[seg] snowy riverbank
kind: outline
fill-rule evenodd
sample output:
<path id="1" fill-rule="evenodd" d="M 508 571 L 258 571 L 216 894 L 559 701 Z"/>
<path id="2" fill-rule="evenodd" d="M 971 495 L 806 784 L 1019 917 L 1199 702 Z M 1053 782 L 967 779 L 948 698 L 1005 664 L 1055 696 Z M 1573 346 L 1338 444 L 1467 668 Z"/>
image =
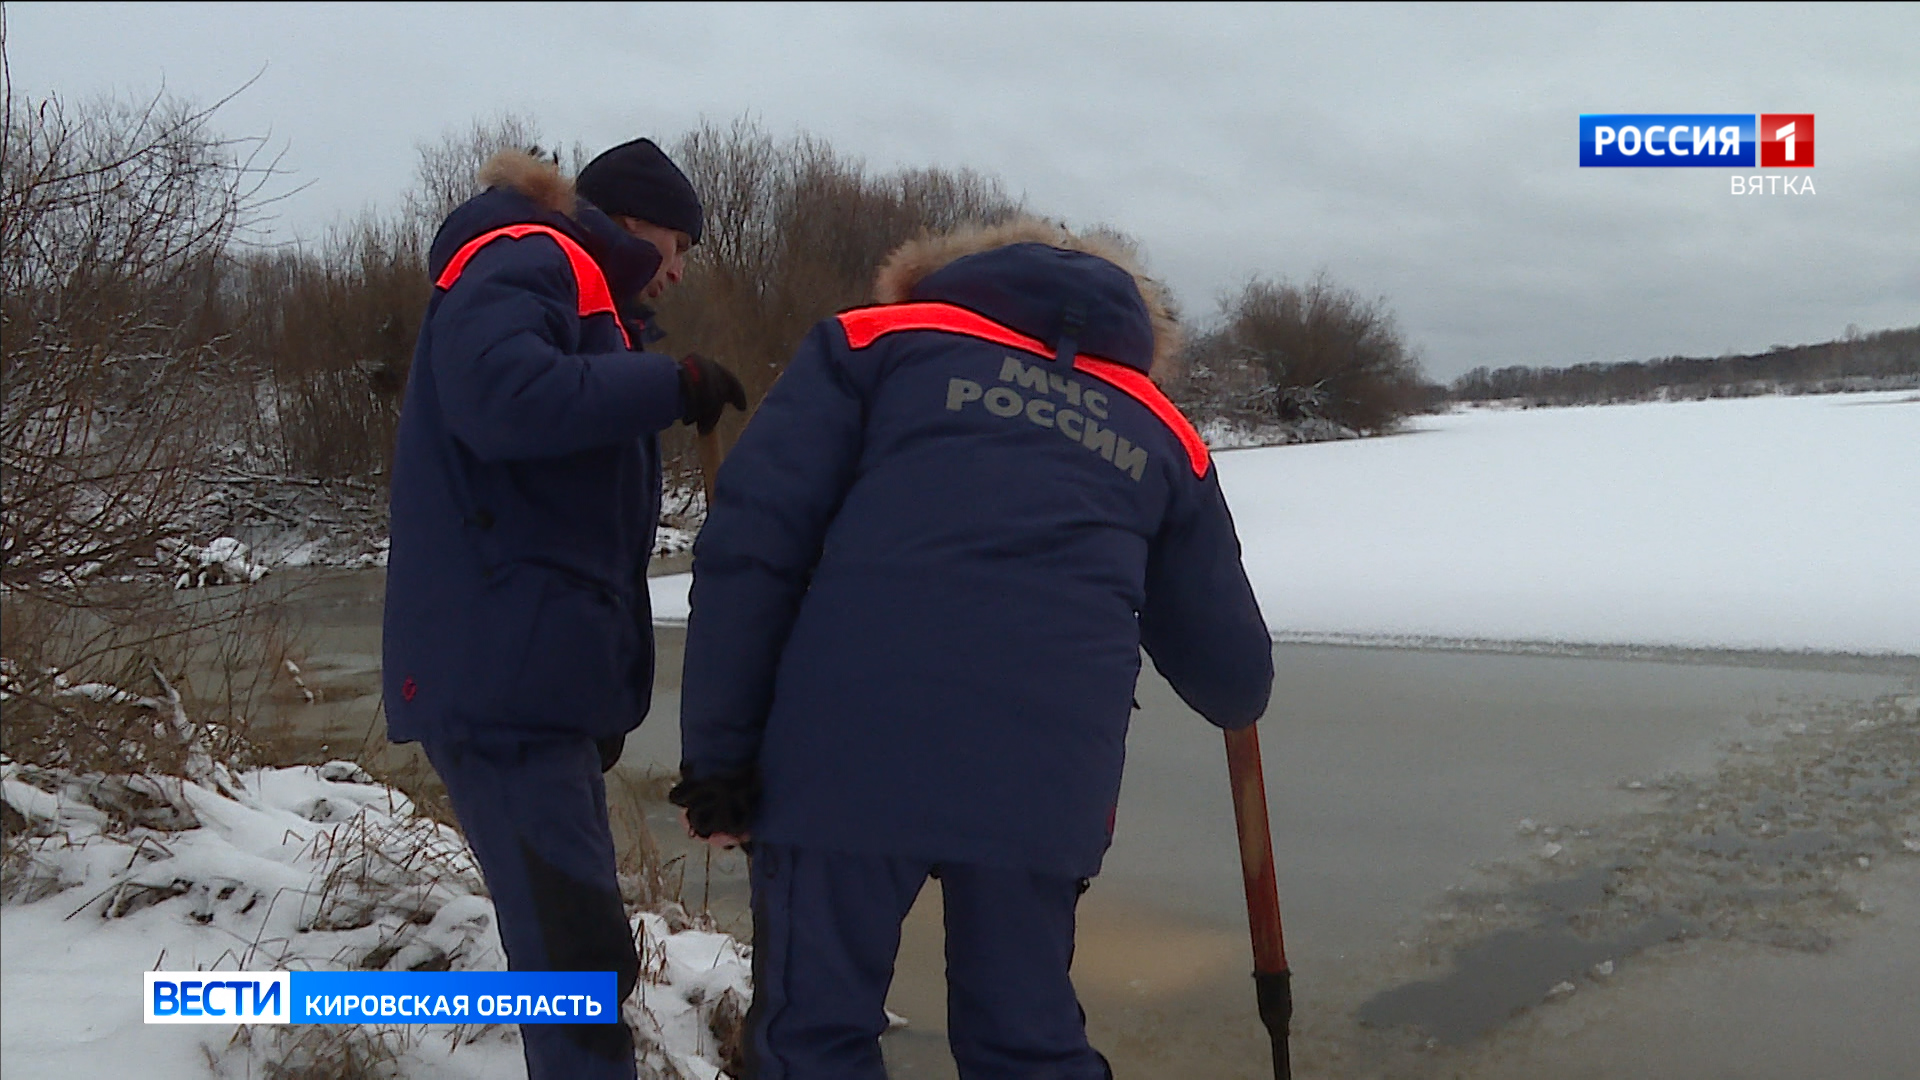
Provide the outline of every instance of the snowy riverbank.
<path id="1" fill-rule="evenodd" d="M 226 1028 L 143 1026 L 138 990 L 142 970 L 496 970 L 505 966 L 491 906 L 465 843 L 454 830 L 418 814 L 409 799 L 346 762 L 213 776 L 208 786 L 174 777 L 81 775 L 6 762 L 0 765 L 8 834 L 6 912 L 0 931 L 5 959 L 4 1062 L 8 1076 L 115 1076 L 136 1068 L 148 1080 L 274 1075 L 327 1060 L 343 1075 L 504 1078 L 524 1075 L 516 1030 L 499 1026 Z M 721 1056 L 714 1031 L 736 1026 L 750 993 L 746 951 L 726 935 L 704 931 L 671 905 L 665 911 L 631 913 L 642 958 L 642 983 L 625 1010 L 650 1075 L 675 1080 L 715 1080 Z"/>

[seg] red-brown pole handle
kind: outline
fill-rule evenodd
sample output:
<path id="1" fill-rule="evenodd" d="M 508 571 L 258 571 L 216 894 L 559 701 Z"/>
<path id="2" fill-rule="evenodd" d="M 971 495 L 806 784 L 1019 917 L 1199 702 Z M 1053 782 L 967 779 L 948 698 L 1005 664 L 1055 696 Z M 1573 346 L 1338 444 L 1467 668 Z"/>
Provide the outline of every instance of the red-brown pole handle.
<path id="1" fill-rule="evenodd" d="M 1284 946 L 1260 748 L 1256 726 L 1225 731 L 1228 764 L 1256 973 L 1276 973 L 1288 970 Z"/>
<path id="2" fill-rule="evenodd" d="M 1224 733 L 1249 921 L 1259 1014 L 1271 1034 L 1276 1080 L 1287 1080 L 1291 1075 L 1288 1043 L 1292 1006 L 1289 971 L 1281 920 L 1260 749 L 1256 727 L 1252 725 Z"/>

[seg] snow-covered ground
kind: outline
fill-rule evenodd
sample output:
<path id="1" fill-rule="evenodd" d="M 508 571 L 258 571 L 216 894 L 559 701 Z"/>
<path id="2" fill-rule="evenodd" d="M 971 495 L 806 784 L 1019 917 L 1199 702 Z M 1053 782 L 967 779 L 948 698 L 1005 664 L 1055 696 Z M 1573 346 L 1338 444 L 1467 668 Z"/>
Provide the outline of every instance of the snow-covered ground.
<path id="1" fill-rule="evenodd" d="M 173 777 L 73 775 L 0 761 L 0 788 L 9 817 L 7 903 L 0 930 L 5 986 L 0 1060 L 8 1077 L 110 1077 L 136 1067 L 145 1080 L 203 1080 L 210 1076 L 261 1076 L 300 1066 L 303 1056 L 363 1055 L 407 1077 L 516 1077 L 525 1075 L 515 1029 L 497 1026 L 260 1028 L 143 1026 L 139 995 L 142 970 L 495 970 L 505 966 L 492 910 L 468 848 L 454 830 L 416 814 L 409 800 L 348 763 L 218 774 L 205 785 Z M 677 909 L 633 914 L 643 981 L 625 1011 L 641 1049 L 642 1075 L 673 1080 L 713 1080 L 719 1074 L 712 1020 L 717 1008 L 742 1014 L 749 992 L 747 952 L 730 937 L 696 928 Z"/>
<path id="2" fill-rule="evenodd" d="M 1483 408 L 1418 419 L 1401 435 L 1221 453 L 1217 460 L 1244 546 L 1246 562 L 1271 630 L 1281 638 L 1427 643 L 1476 641 L 1920 653 L 1920 394 L 1897 392 L 1529 410 Z M 652 580 L 656 618 L 685 619 L 689 578 L 680 575 Z"/>

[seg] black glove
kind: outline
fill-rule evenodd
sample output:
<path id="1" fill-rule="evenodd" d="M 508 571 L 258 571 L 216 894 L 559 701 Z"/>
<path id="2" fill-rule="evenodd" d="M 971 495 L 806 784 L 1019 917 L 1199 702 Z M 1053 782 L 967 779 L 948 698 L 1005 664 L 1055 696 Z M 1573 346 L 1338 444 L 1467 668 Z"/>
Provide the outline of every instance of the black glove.
<path id="1" fill-rule="evenodd" d="M 601 768 L 603 773 L 610 771 L 618 762 L 624 749 L 625 735 L 621 734 L 604 739 L 596 740 L 596 745 L 599 755 Z"/>
<path id="2" fill-rule="evenodd" d="M 683 779 L 668 792 L 668 801 L 685 809 L 688 826 L 696 836 L 704 839 L 717 833 L 735 836 L 750 835 L 760 796 L 760 787 L 757 770 L 750 768 L 736 773 L 721 774 L 695 779 Z"/>
<path id="3" fill-rule="evenodd" d="M 705 435 L 715 428 L 726 405 L 730 404 L 744 412 L 748 406 L 743 385 L 730 371 L 718 363 L 695 353 L 690 353 L 680 360 L 680 382 L 683 406 L 683 422 L 695 425 L 700 434 Z"/>

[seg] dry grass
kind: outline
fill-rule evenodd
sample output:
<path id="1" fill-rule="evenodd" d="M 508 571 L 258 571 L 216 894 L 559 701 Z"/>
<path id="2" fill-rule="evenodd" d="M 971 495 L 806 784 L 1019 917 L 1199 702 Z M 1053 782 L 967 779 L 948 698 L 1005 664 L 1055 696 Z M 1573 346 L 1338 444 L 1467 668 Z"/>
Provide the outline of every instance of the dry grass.
<path id="1" fill-rule="evenodd" d="M 90 589 L 86 597 L 97 602 L 83 607 L 40 594 L 15 592 L 0 596 L 0 626 L 4 626 L 5 658 L 0 663 L 0 686 L 6 694 L 6 724 L 0 730 L 0 751 L 16 761 L 103 775 L 176 775 L 200 779 L 214 763 L 238 771 L 260 760 L 249 738 L 252 717 L 281 678 L 292 643 L 286 625 L 259 585 L 182 594 L 153 581 Z"/>
<path id="2" fill-rule="evenodd" d="M 398 915 L 406 926 L 428 926 L 454 890 L 485 896 L 485 888 L 471 852 L 455 833 L 435 821 L 412 815 L 410 807 L 395 805 L 393 815 L 379 820 L 356 810 L 341 828 L 317 835 L 307 855 L 326 867 L 302 914 L 303 930 L 350 930 L 371 926 L 382 916 Z M 375 970 L 385 969 L 406 943 L 404 936 L 395 935 L 358 960 L 354 966 Z M 404 966 L 406 970 L 446 970 L 450 957 L 436 955 Z"/>
<path id="3" fill-rule="evenodd" d="M 419 1043 L 419 1032 L 402 1028 L 374 1028 L 340 1025 L 301 1025 L 281 1027 L 238 1026 L 226 1049 L 226 1055 L 219 1057 L 209 1054 L 209 1064 L 217 1076 L 234 1076 L 233 1063 L 260 1064 L 259 1073 L 245 1067 L 240 1075 L 261 1080 L 397 1080 L 404 1075 L 401 1059 Z"/>

